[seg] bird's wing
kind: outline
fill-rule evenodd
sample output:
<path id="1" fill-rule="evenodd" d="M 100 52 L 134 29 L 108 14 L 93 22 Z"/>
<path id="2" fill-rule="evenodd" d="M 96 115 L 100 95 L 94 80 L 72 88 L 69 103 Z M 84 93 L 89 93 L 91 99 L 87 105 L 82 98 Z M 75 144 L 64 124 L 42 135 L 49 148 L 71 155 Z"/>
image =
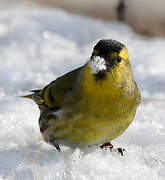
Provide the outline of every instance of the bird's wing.
<path id="1" fill-rule="evenodd" d="M 76 81 L 79 76 L 79 74 L 81 71 L 83 67 L 83 66 L 79 68 L 72 71 L 68 73 L 63 75 L 64 76 L 59 77 L 44 88 L 38 91 L 39 90 L 35 91 L 37 92 L 31 91 L 35 93 L 26 97 L 28 98 L 32 98 L 39 106 L 40 107 L 44 105 L 46 105 L 50 108 L 53 108 L 58 109 L 63 104 L 67 93 L 71 92 Z"/>

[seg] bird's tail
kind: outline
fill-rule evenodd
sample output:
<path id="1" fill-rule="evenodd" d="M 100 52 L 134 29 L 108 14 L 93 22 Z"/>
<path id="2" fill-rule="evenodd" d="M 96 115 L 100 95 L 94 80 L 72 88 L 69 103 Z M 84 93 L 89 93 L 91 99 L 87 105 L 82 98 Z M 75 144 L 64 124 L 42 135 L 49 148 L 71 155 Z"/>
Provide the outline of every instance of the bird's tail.
<path id="1" fill-rule="evenodd" d="M 41 94 L 41 90 L 34 90 L 30 91 L 33 92 L 33 93 L 29 95 L 21 96 L 19 97 L 25 98 L 32 99 L 39 107 L 43 105 L 44 101 L 44 100 Z"/>
<path id="2" fill-rule="evenodd" d="M 31 95 L 19 96 L 19 97 L 31 99 L 33 99 L 33 94 L 29 94 Z"/>

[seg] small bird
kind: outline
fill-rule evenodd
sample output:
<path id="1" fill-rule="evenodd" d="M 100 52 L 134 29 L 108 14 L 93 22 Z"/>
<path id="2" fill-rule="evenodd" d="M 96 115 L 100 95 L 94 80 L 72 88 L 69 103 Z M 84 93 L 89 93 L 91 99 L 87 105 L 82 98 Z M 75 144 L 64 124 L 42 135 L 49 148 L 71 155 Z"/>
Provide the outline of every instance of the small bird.
<path id="1" fill-rule="evenodd" d="M 39 122 L 40 130 L 45 141 L 53 145 L 56 149 L 60 151 L 60 144 L 69 146 L 80 147 L 103 144 L 101 148 L 109 147 L 112 148 L 111 141 L 119 136 L 126 130 L 133 120 L 141 98 L 139 88 L 134 80 L 127 49 L 123 44 L 115 40 L 109 39 L 101 40 L 95 45 L 91 56 L 84 65 L 58 78 L 42 89 L 32 91 L 33 93 L 24 97 L 32 99 L 38 106 L 40 110 L 40 115 Z M 117 150 L 122 153 L 121 147 Z"/>

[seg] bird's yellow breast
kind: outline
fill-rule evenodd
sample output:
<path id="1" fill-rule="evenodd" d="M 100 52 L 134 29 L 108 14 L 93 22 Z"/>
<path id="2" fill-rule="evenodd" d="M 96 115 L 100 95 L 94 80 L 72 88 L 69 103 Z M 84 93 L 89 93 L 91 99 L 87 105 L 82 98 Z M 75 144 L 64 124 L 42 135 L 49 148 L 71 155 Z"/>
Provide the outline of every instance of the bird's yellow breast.
<path id="1" fill-rule="evenodd" d="M 71 104 L 67 110 L 64 110 L 65 118 L 64 116 L 56 120 L 56 122 L 52 129 L 54 131 L 56 138 L 64 139 L 70 142 L 79 144 L 80 145 L 87 145 L 103 143 L 107 142 L 117 137 L 123 133 L 127 128 L 132 121 L 134 117 L 136 110 L 138 104 L 135 102 L 135 98 L 131 95 L 127 96 L 123 93 L 123 89 L 118 86 L 117 82 L 113 80 L 112 76 L 107 76 L 105 80 L 96 82 L 94 75 L 90 74 L 90 70 L 88 66 L 86 66 L 83 73 L 82 78 L 80 85 L 78 89 L 74 94 L 75 100 Z"/>

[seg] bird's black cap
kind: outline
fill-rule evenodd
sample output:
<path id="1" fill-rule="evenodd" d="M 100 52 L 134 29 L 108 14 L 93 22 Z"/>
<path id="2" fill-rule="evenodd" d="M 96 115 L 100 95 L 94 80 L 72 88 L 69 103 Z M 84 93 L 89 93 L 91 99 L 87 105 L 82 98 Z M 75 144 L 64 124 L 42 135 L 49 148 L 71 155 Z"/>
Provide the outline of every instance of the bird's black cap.
<path id="1" fill-rule="evenodd" d="M 124 46 L 123 44 L 118 41 L 110 39 L 103 39 L 101 40 L 95 45 L 94 50 L 98 50 L 102 52 L 102 53 L 111 52 L 117 52 L 119 53 Z"/>

